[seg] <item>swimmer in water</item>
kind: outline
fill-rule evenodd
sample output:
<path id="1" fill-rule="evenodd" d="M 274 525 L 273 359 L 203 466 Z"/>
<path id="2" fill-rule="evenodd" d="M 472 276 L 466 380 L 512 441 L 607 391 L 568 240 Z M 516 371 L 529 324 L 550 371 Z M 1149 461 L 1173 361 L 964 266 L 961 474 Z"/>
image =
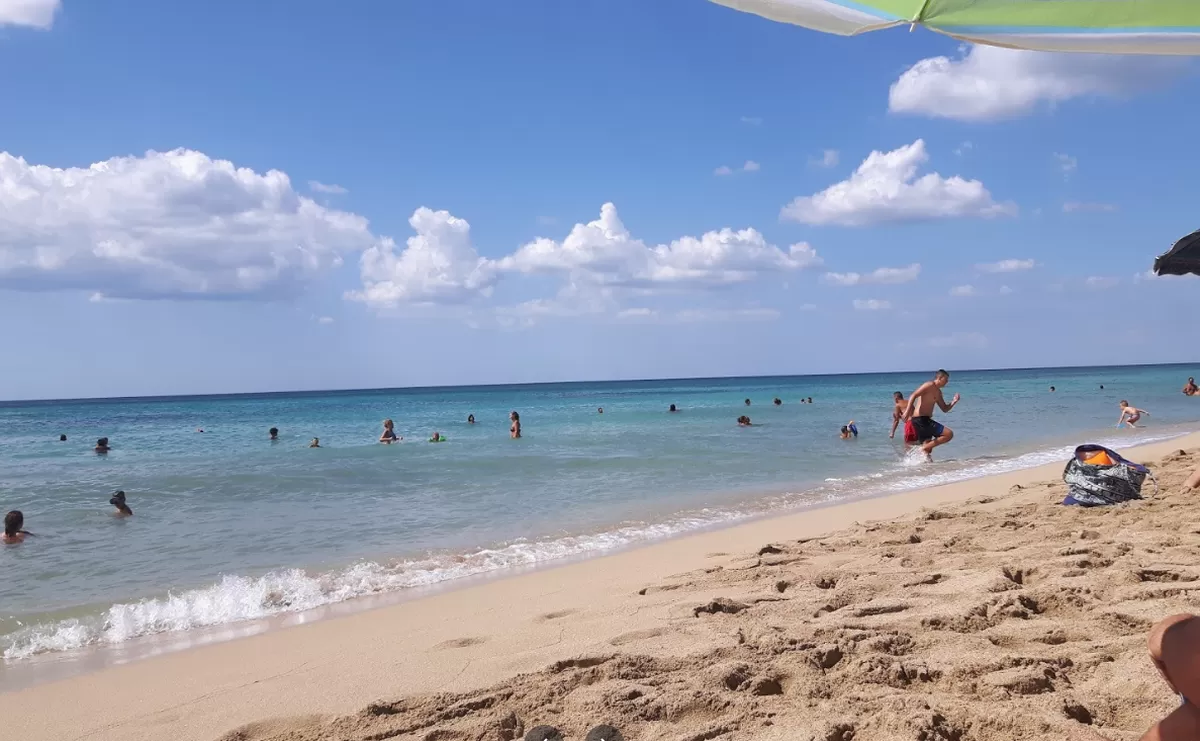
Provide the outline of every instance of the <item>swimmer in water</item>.
<path id="1" fill-rule="evenodd" d="M 510 437 L 513 439 L 517 439 L 521 438 L 521 424 L 519 415 L 517 411 L 512 411 L 510 414 L 510 419 L 511 423 L 510 428 Z"/>
<path id="2" fill-rule="evenodd" d="M 1056 390 L 1055 386 L 1050 386 L 1048 390 L 1052 393 L 1056 391 Z"/>
<path id="3" fill-rule="evenodd" d="M 319 437 L 314 437 L 310 443 L 309 448 L 320 448 Z"/>
<path id="4" fill-rule="evenodd" d="M 430 437 L 429 442 L 442 442 L 446 441 L 446 437 L 442 436 L 440 432 L 434 431 Z"/>
<path id="5" fill-rule="evenodd" d="M 739 426 L 752 426 L 751 420 L 747 415 L 743 415 L 738 418 L 737 422 Z"/>
<path id="6" fill-rule="evenodd" d="M 744 405 L 747 406 L 751 406 L 751 400 L 748 398 L 744 400 Z"/>
<path id="7" fill-rule="evenodd" d="M 842 427 L 840 431 L 841 437 L 842 440 L 856 439 L 858 435 L 858 431 L 854 420 L 850 420 L 847 425 Z"/>
<path id="8" fill-rule="evenodd" d="M 807 403 L 812 405 L 813 401 L 812 397 L 807 397 Z"/>
<path id="9" fill-rule="evenodd" d="M 1194 396 L 1200 393 L 1200 387 L 1198 387 L 1193 377 L 1189 377 L 1185 385 L 1182 390 L 1182 393 L 1187 396 Z"/>
<path id="10" fill-rule="evenodd" d="M 776 406 L 781 406 L 783 402 L 780 398 L 776 397 L 773 400 L 773 404 Z"/>
<path id="11" fill-rule="evenodd" d="M 64 434 L 60 434 L 59 441 L 67 441 L 67 436 Z"/>
<path id="12" fill-rule="evenodd" d="M 894 439 L 895 433 L 903 417 L 906 406 L 906 401 L 902 392 L 896 391 L 893 395 L 893 408 L 892 423 L 889 438 Z"/>
<path id="13" fill-rule="evenodd" d="M 597 411 L 598 414 L 603 414 L 604 412 L 603 408 L 601 406 Z"/>
<path id="14" fill-rule="evenodd" d="M 279 432 L 276 427 L 269 428 L 269 441 L 277 441 Z"/>
<path id="15" fill-rule="evenodd" d="M 473 414 L 469 414 L 467 419 L 467 423 L 472 425 L 475 424 L 475 418 Z"/>
<path id="16" fill-rule="evenodd" d="M 133 515 L 133 510 L 126 504 L 126 493 L 122 490 L 117 490 L 108 502 L 116 508 L 115 516 L 120 517 L 128 517 Z"/>
<path id="17" fill-rule="evenodd" d="M 97 440 L 94 450 L 97 454 L 107 454 L 111 449 L 108 437 L 102 437 Z"/>
<path id="18" fill-rule="evenodd" d="M 676 404 L 670 404 L 669 409 L 668 411 L 672 413 L 678 412 L 678 410 L 676 406 Z"/>
<path id="19" fill-rule="evenodd" d="M 34 535 L 23 529 L 24 523 L 23 513 L 18 510 L 14 510 L 7 513 L 4 519 L 4 533 L 0 541 L 6 544 L 18 544 L 23 542 L 27 536 Z"/>
<path id="20" fill-rule="evenodd" d="M 1138 422 L 1143 415 L 1149 416 L 1149 412 L 1130 405 L 1126 400 L 1122 400 L 1119 404 L 1121 411 L 1117 426 L 1119 427 L 1125 424 L 1132 428 L 1136 428 Z"/>
<path id="21" fill-rule="evenodd" d="M 390 444 L 396 442 L 400 439 L 395 432 L 393 420 L 389 419 L 385 419 L 383 422 L 384 429 L 379 439 L 379 443 Z"/>

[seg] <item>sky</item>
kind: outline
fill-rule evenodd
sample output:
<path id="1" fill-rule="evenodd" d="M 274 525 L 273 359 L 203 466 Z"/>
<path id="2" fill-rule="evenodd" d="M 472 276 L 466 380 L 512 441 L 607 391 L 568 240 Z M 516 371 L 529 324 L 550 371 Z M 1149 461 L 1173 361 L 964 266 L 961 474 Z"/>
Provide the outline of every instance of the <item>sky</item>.
<path id="1" fill-rule="evenodd" d="M 1195 122 L 1200 112 L 1200 64 L 1191 59 L 1050 54 L 968 46 L 918 28 L 841 38 L 769 21 L 701 0 L 319 1 L 0 0 L 0 354 L 0 399 L 59 398 L 497 383 L 1171 362 L 1196 359 L 1200 280 L 1149 276 L 1153 258 L 1197 226 Z"/>

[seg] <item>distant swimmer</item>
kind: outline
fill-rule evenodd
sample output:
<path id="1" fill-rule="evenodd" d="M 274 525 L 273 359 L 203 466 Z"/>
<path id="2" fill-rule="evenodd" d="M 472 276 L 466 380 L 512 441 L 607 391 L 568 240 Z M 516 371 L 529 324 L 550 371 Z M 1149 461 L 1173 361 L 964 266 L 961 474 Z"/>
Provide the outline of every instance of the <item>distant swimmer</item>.
<path id="1" fill-rule="evenodd" d="M 896 391 L 893 395 L 893 408 L 892 423 L 889 438 L 894 439 L 895 433 L 902 420 L 907 403 L 902 392 Z"/>
<path id="2" fill-rule="evenodd" d="M 1200 387 L 1197 386 L 1193 377 L 1189 377 L 1185 385 L 1182 390 L 1183 395 L 1194 396 L 1200 393 Z"/>
<path id="3" fill-rule="evenodd" d="M 740 426 L 753 426 L 750 418 L 746 415 L 738 416 L 737 423 Z"/>
<path id="4" fill-rule="evenodd" d="M 475 424 L 475 418 L 473 414 L 469 414 L 467 419 L 467 423 L 470 424 Z"/>
<path id="5" fill-rule="evenodd" d="M 602 407 L 601 407 L 597 409 L 597 413 L 599 414 L 603 414 L 604 412 L 604 411 Z"/>
<path id="6" fill-rule="evenodd" d="M 854 421 L 850 420 L 847 425 L 840 428 L 840 436 L 842 440 L 856 439 L 858 435 L 858 430 Z"/>
<path id="7" fill-rule="evenodd" d="M 1053 385 L 1049 387 L 1049 392 L 1053 393 L 1054 392 L 1056 391 L 1055 385 L 1054 387 Z"/>
<path id="8" fill-rule="evenodd" d="M 671 403 L 668 411 L 673 413 L 678 412 L 676 405 L 676 404 Z"/>
<path id="9" fill-rule="evenodd" d="M 744 405 L 747 406 L 751 406 L 751 400 L 748 398 L 744 400 Z"/>
<path id="10" fill-rule="evenodd" d="M 64 434 L 60 434 L 59 439 L 59 441 L 67 441 L 67 436 Z"/>
<path id="11" fill-rule="evenodd" d="M 519 415 L 517 411 L 512 411 L 510 414 L 510 419 L 511 423 L 510 428 L 510 437 L 513 439 L 517 439 L 521 438 L 521 424 Z"/>
<path id="12" fill-rule="evenodd" d="M 318 437 L 314 437 L 310 443 L 309 448 L 320 448 L 321 446 Z"/>
<path id="13" fill-rule="evenodd" d="M 122 517 L 132 516 L 133 512 L 126 502 L 126 493 L 122 490 L 117 490 L 108 502 L 116 508 L 115 516 Z"/>
<path id="14" fill-rule="evenodd" d="M 428 441 L 434 443 L 447 441 L 447 438 L 437 431 L 432 433 Z"/>
<path id="15" fill-rule="evenodd" d="M 813 402 L 813 398 L 811 397 L 807 397 L 807 402 L 808 404 L 812 404 Z"/>
<path id="16" fill-rule="evenodd" d="M 97 454 L 107 454 L 111 449 L 108 437 L 102 437 L 97 440 L 94 450 Z"/>
<path id="17" fill-rule="evenodd" d="M 378 442 L 386 444 L 397 442 L 401 439 L 394 430 L 394 424 L 392 419 L 384 419 L 383 424 L 384 428 Z"/>
<path id="18" fill-rule="evenodd" d="M 1131 428 L 1136 428 L 1138 422 L 1143 415 L 1150 416 L 1149 412 L 1145 410 L 1137 408 L 1129 404 L 1127 400 L 1122 400 L 1119 404 L 1121 411 L 1117 426 L 1127 425 Z"/>
<path id="19" fill-rule="evenodd" d="M 0 541 L 6 544 L 18 544 L 23 542 L 27 536 L 34 535 L 24 529 L 24 520 L 23 513 L 18 510 L 14 510 L 7 513 L 4 519 L 4 533 Z"/>
<path id="20" fill-rule="evenodd" d="M 269 428 L 269 441 L 278 441 L 279 430 L 275 427 Z"/>
<path id="21" fill-rule="evenodd" d="M 949 382 L 949 373 L 943 369 L 937 371 L 933 380 L 926 382 L 917 388 L 910 397 L 903 416 L 906 423 L 906 443 L 907 441 L 907 423 L 911 420 L 914 442 L 920 444 L 926 455 L 931 455 L 933 449 L 949 442 L 953 439 L 953 430 L 933 420 L 932 414 L 936 407 L 948 414 L 960 400 L 960 395 L 956 394 L 948 405 L 944 398 L 943 389 Z"/>
<path id="22" fill-rule="evenodd" d="M 1104 388 L 1105 388 L 1103 384 L 1100 384 L 1099 387 L 1100 390 L 1104 390 Z"/>
<path id="23" fill-rule="evenodd" d="M 776 397 L 775 397 L 772 403 L 776 406 L 781 406 L 783 402 L 780 398 Z"/>

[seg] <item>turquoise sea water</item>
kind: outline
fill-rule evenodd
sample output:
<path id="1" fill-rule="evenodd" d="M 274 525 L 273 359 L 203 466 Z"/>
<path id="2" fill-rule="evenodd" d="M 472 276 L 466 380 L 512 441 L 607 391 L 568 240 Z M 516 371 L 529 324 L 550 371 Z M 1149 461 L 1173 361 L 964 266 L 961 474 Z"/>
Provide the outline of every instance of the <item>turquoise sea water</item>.
<path id="1" fill-rule="evenodd" d="M 957 433 L 932 464 L 918 462 L 888 438 L 892 391 L 911 392 L 928 373 L 599 383 L 78 401 L 0 403 L 0 510 L 22 509 L 35 539 L 0 549 L 0 649 L 9 678 L 32 660 L 69 659 L 88 646 L 111 650 L 148 636 L 181 635 L 460 578 L 588 555 L 737 520 L 1064 460 L 1071 445 L 1094 441 L 1125 444 L 1169 437 L 1198 427 L 1200 399 L 1183 397 L 1178 388 L 1200 368 L 1157 366 L 958 372 L 945 392 L 964 396 L 957 410 L 937 416 Z M 1141 430 L 1114 429 L 1122 397 L 1152 413 Z M 115 519 L 106 501 L 115 489 L 125 489 L 135 517 Z M 384 417 L 393 418 L 405 442 L 387 447 L 376 443 Z M 508 439 L 508 411 L 519 410 L 525 438 Z M 854 418 L 862 435 L 852 442 L 839 439 L 838 428 Z M 98 457 L 91 447 L 100 436 L 109 436 L 114 451 Z M 435 429 L 449 438 L 443 445 L 425 442 Z M 740 414 L 750 414 L 756 427 L 735 426 Z M 267 441 L 272 425 L 282 430 L 279 442 Z M 318 435 L 323 448 L 306 447 Z"/>

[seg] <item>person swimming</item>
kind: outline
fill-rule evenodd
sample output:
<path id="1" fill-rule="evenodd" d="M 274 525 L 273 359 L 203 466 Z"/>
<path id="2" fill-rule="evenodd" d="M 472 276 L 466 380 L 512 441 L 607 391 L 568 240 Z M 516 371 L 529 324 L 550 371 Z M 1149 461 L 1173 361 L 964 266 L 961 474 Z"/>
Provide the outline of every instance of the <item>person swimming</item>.
<path id="1" fill-rule="evenodd" d="M 1136 428 L 1138 422 L 1143 415 L 1150 416 L 1148 411 L 1131 406 L 1126 400 L 1122 400 L 1119 404 L 1121 411 L 1117 426 L 1127 425 L 1131 428 Z"/>
<path id="2" fill-rule="evenodd" d="M 518 412 L 514 410 L 510 414 L 510 419 L 511 423 L 510 428 L 510 437 L 513 439 L 517 439 L 521 438 L 521 424 Z"/>
<path id="3" fill-rule="evenodd" d="M 678 412 L 676 405 L 676 404 L 671 403 L 668 411 L 673 413 Z"/>
<path id="4" fill-rule="evenodd" d="M 108 437 L 102 437 L 97 440 L 94 450 L 97 454 L 107 454 L 111 449 Z"/>
<path id="5" fill-rule="evenodd" d="M 747 415 L 738 416 L 737 423 L 740 426 L 752 426 L 751 420 Z"/>
<path id="6" fill-rule="evenodd" d="M 1054 387 L 1053 385 L 1049 387 L 1049 391 L 1052 393 L 1056 391 L 1055 385 Z"/>
<path id="7" fill-rule="evenodd" d="M 783 402 L 782 401 L 779 397 L 775 397 L 773 400 L 773 404 L 776 406 L 781 406 Z"/>
<path id="8" fill-rule="evenodd" d="M 24 529 L 24 517 L 22 512 L 18 510 L 14 510 L 7 513 L 4 519 L 4 533 L 0 541 L 6 544 L 18 544 L 23 542 L 27 536 L 34 535 Z"/>
<path id="9" fill-rule="evenodd" d="M 604 411 L 602 407 L 601 407 L 597 409 L 597 413 L 599 414 L 603 414 L 604 412 Z"/>
<path id="10" fill-rule="evenodd" d="M 1200 393 L 1200 387 L 1198 387 L 1193 377 L 1189 377 L 1185 385 L 1182 390 L 1182 394 L 1189 396 L 1195 396 Z"/>
<path id="11" fill-rule="evenodd" d="M 116 516 L 121 517 L 133 516 L 133 512 L 126 502 L 126 493 L 122 490 L 117 490 L 108 502 L 116 508 Z"/>
<path id="12" fill-rule="evenodd" d="M 67 435 L 63 434 L 60 434 L 59 441 L 67 441 Z"/>
<path id="13" fill-rule="evenodd" d="M 444 442 L 448 439 L 438 431 L 434 431 L 430 437 L 429 442 L 437 443 L 438 442 Z"/>
<path id="14" fill-rule="evenodd" d="M 321 446 L 319 442 L 319 437 L 314 437 L 310 443 L 309 448 L 320 448 Z"/>
<path id="15" fill-rule="evenodd" d="M 379 439 L 379 443 L 390 444 L 401 440 L 394 430 L 394 425 L 393 420 L 389 419 L 384 419 L 383 423 L 384 429 Z"/>
<path id="16" fill-rule="evenodd" d="M 277 441 L 279 432 L 276 427 L 269 428 L 269 441 Z"/>
<path id="17" fill-rule="evenodd" d="M 476 423 L 475 418 L 473 414 L 469 414 L 467 419 L 467 423 L 472 425 Z"/>
<path id="18" fill-rule="evenodd" d="M 811 397 L 807 397 L 807 402 L 808 404 L 812 404 L 813 402 L 813 398 Z"/>
<path id="19" fill-rule="evenodd" d="M 744 405 L 748 407 L 749 406 L 751 406 L 751 400 L 747 397 L 744 401 Z"/>
<path id="20" fill-rule="evenodd" d="M 858 430 L 854 421 L 855 420 L 850 420 L 847 425 L 840 427 L 840 435 L 841 439 L 846 440 L 858 437 Z"/>

